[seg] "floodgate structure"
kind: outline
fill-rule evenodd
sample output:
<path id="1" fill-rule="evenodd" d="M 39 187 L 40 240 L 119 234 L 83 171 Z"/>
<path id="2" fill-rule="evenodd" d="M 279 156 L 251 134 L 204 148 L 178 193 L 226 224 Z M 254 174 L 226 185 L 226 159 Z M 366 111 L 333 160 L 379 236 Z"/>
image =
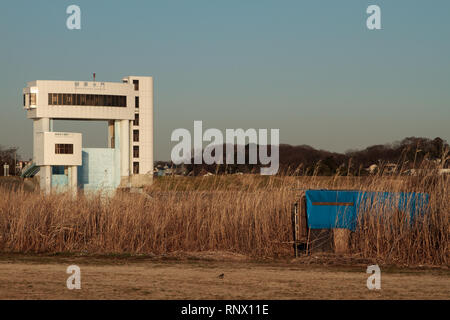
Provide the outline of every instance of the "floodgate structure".
<path id="1" fill-rule="evenodd" d="M 120 82 L 72 81 L 57 81 L 39 80 L 28 82 L 23 91 L 23 105 L 29 119 L 33 119 L 33 160 L 22 172 L 22 177 L 39 176 L 40 189 L 47 193 L 58 190 L 83 191 L 100 191 L 113 192 L 118 188 L 128 188 L 141 187 L 151 182 L 153 174 L 153 77 L 127 76 Z M 73 132 L 54 132 L 53 127 L 54 120 L 99 121 L 108 121 L 108 148 L 83 148 L 82 134 Z"/>

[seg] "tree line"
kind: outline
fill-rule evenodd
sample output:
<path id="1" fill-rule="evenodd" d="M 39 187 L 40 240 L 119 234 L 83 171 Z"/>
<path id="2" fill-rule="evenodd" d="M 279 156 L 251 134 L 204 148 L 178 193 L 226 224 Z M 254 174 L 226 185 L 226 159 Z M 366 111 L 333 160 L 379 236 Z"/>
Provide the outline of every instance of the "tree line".
<path id="1" fill-rule="evenodd" d="M 370 166 L 380 168 L 387 165 L 396 165 L 404 170 L 422 167 L 425 161 L 438 163 L 445 168 L 450 168 L 450 160 L 445 157 L 449 151 L 449 144 L 441 138 L 430 139 L 422 137 L 409 137 L 400 141 L 388 144 L 370 146 L 362 150 L 350 150 L 344 153 L 339 153 L 316 149 L 308 145 L 293 146 L 286 144 L 279 144 L 279 174 L 298 175 L 352 175 L 357 176 L 370 174 Z M 250 173 L 258 173 L 262 164 L 248 164 L 249 145 L 245 145 L 246 164 L 216 164 L 210 165 L 204 164 L 192 164 L 184 165 L 188 171 L 193 171 L 194 176 L 206 171 L 217 174 Z M 223 158 L 225 159 L 226 145 L 223 145 Z"/>

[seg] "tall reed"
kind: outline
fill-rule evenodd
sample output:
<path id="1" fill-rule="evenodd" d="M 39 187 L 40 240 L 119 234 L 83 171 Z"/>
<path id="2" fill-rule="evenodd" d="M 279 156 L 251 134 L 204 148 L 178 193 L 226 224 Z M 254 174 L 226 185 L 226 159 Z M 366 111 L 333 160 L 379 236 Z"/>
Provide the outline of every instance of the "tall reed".
<path id="1" fill-rule="evenodd" d="M 427 214 L 412 224 L 398 217 L 394 206 L 383 209 L 391 214 L 382 217 L 375 209 L 369 208 L 362 213 L 363 218 L 351 238 L 351 253 L 389 263 L 449 265 L 450 203 L 449 178 L 424 167 L 420 174 L 411 177 L 378 175 L 366 177 L 273 176 L 241 175 L 198 177 L 166 177 L 159 179 L 143 194 L 117 193 L 113 198 L 106 198 L 99 195 L 79 196 L 75 199 L 68 194 L 53 194 L 48 196 L 17 190 L 2 189 L 0 201 L 0 251 L 29 253 L 86 252 L 94 254 L 117 253 L 146 254 L 162 254 L 179 251 L 225 250 L 260 257 L 273 257 L 288 256 L 292 254 L 292 246 L 285 242 L 292 240 L 291 221 L 291 206 L 298 198 L 300 190 L 311 189 L 347 189 L 374 191 L 404 191 L 427 192 L 430 196 L 430 204 Z"/>

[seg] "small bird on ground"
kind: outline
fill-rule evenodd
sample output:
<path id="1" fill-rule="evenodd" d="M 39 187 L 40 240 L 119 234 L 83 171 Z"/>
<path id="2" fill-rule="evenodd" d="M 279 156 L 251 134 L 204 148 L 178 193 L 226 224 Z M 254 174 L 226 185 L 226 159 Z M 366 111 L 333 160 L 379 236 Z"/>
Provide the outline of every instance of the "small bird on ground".
<path id="1" fill-rule="evenodd" d="M 224 273 L 223 273 L 219 275 L 218 278 L 223 279 L 224 277 Z"/>

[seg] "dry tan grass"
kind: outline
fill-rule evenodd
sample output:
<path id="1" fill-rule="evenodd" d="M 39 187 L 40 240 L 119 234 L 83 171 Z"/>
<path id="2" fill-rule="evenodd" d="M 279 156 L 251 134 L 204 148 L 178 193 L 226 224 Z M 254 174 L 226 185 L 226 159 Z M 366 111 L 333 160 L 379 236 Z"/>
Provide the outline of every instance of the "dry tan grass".
<path id="1" fill-rule="evenodd" d="M 291 246 L 281 243 L 292 240 L 290 215 L 292 203 L 296 200 L 301 189 L 349 189 L 379 191 L 409 191 L 428 192 L 430 196 L 430 209 L 424 219 L 420 219 L 412 226 L 400 219 L 395 220 L 395 209 L 391 208 L 392 215 L 382 221 L 374 210 L 367 210 L 364 222 L 352 236 L 352 252 L 364 258 L 370 258 L 387 263 L 449 265 L 450 201 L 448 177 L 438 175 L 429 170 L 421 176 L 407 177 L 378 175 L 370 177 L 265 177 L 252 175 L 196 177 L 168 177 L 159 180 L 148 190 L 146 195 L 122 193 L 110 199 L 95 196 L 72 198 L 68 193 L 46 196 L 36 193 L 3 190 L 0 202 L 0 251 L 29 253 L 82 252 L 97 254 L 112 253 L 151 254 L 161 254 L 179 251 L 226 251 L 260 257 L 278 257 L 292 254 Z"/>

